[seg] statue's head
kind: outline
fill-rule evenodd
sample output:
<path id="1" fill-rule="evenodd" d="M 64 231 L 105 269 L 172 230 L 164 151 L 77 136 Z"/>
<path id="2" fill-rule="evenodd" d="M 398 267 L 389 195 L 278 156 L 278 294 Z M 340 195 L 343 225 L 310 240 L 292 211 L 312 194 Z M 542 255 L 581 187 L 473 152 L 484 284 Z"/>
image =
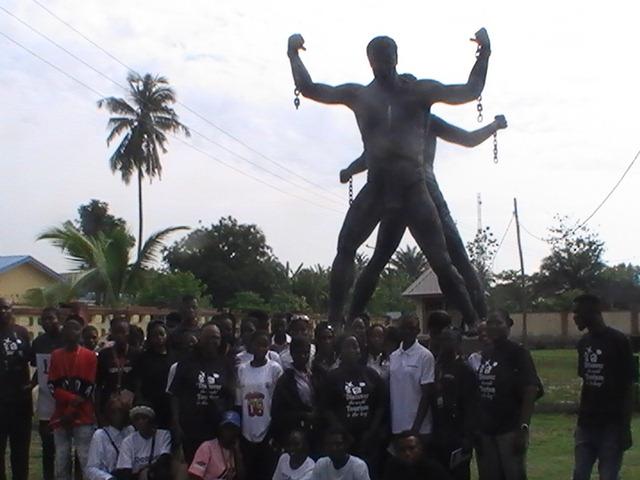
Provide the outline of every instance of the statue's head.
<path id="1" fill-rule="evenodd" d="M 386 36 L 379 36 L 371 40 L 367 46 L 367 55 L 375 77 L 381 79 L 387 79 L 395 75 L 397 62 L 397 46 L 394 40 Z"/>

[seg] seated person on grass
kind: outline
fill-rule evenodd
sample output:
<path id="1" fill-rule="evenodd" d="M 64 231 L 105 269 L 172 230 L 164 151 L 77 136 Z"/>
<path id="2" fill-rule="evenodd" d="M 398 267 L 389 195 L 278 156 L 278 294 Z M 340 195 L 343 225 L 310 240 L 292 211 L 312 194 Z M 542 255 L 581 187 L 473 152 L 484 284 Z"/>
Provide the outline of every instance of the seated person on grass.
<path id="1" fill-rule="evenodd" d="M 218 431 L 218 438 L 206 441 L 200 445 L 188 470 L 190 479 L 197 480 L 238 480 L 246 478 L 242 473 L 243 464 L 240 449 L 240 439 L 241 417 L 236 411 L 228 411 L 223 414 Z"/>
<path id="2" fill-rule="evenodd" d="M 125 438 L 122 442 L 116 468 L 116 479 L 121 480 L 143 480 L 152 477 L 151 471 L 159 472 L 164 469 L 153 468 L 154 464 L 170 465 L 171 437 L 169 430 L 157 429 L 155 425 L 155 411 L 147 405 L 138 405 L 131 408 L 130 417 L 136 431 Z"/>

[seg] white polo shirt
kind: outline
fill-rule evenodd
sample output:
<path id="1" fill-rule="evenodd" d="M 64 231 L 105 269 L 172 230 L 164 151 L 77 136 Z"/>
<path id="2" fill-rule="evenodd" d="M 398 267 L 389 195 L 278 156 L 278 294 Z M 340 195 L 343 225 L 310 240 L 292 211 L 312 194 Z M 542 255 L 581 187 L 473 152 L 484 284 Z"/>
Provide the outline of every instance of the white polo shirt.
<path id="1" fill-rule="evenodd" d="M 422 385 L 434 383 L 435 369 L 435 361 L 431 352 L 416 340 L 412 346 L 406 350 L 401 346 L 390 355 L 390 389 L 392 432 L 396 434 L 412 429 L 422 395 Z M 427 434 L 432 433 L 432 415 L 430 409 L 418 433 Z"/>

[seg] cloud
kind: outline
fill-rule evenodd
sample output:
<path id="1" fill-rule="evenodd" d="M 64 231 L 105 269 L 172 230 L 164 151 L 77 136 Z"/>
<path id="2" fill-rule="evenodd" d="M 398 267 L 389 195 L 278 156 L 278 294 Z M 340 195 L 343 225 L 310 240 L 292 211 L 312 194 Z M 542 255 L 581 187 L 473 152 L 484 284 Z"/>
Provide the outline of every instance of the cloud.
<path id="1" fill-rule="evenodd" d="M 465 241 L 472 238 L 476 224 L 476 192 L 483 193 L 483 222 L 501 235 L 511 215 L 513 196 L 520 200 L 524 225 L 537 235 L 543 235 L 556 211 L 584 218 L 612 186 L 637 150 L 636 114 L 640 109 L 640 91 L 629 87 L 640 72 L 634 48 L 637 7 L 624 1 L 577 9 L 570 3 L 544 1 L 528 7 L 510 2 L 434 4 L 325 1 L 319 9 L 293 2 L 191 1 L 187 6 L 166 0 L 150 2 L 56 0 L 45 5 L 135 69 L 168 76 L 181 101 L 265 155 L 324 188 L 318 189 L 229 138 L 211 125 L 177 105 L 181 119 L 214 140 L 262 167 L 257 167 L 196 136 L 190 142 L 226 162 L 273 185 L 276 189 L 258 183 L 171 139 L 162 181 L 144 186 L 147 233 L 169 225 L 209 223 L 228 213 L 263 227 L 278 257 L 296 264 L 331 263 L 342 218 L 346 206 L 346 187 L 337 182 L 337 172 L 360 154 L 362 146 L 353 116 L 346 108 L 319 105 L 305 99 L 297 112 L 293 107 L 293 85 L 285 52 L 287 35 L 302 31 L 309 47 L 303 58 L 315 80 L 331 83 L 370 81 L 364 46 L 374 34 L 394 35 L 400 47 L 400 70 L 448 82 L 464 81 L 473 62 L 473 47 L 466 39 L 481 25 L 487 26 L 494 42 L 489 77 L 483 97 L 487 121 L 499 112 L 507 115 L 511 128 L 499 134 L 500 164 L 492 164 L 490 142 L 472 150 L 440 144 L 436 166 L 440 181 Z M 136 228 L 136 188 L 124 186 L 109 170 L 105 127 L 108 115 L 94 106 L 97 96 L 1 38 L 5 54 L 0 60 L 0 103 L 9 115 L 0 119 L 0 138 L 6 174 L 0 182 L 6 204 L 13 206 L 0 246 L 2 253 L 33 253 L 60 270 L 67 267 L 56 250 L 33 239 L 43 228 L 74 216 L 78 205 L 94 197 L 107 201 Z M 118 82 L 125 80 L 126 69 L 46 14 L 32 2 L 9 1 L 7 8 Z M 634 176 L 630 175 L 593 222 L 617 258 L 634 258 L 640 226 L 619 214 L 635 203 Z M 0 17 L 0 29 L 105 95 L 123 95 L 118 87 L 75 61 L 4 14 Z M 434 112 L 465 128 L 476 128 L 474 104 L 456 107 L 434 106 Z M 548 246 L 524 236 L 527 269 L 534 269 Z M 517 265 L 515 242 L 510 235 L 503 246 L 495 267 L 510 268 Z M 264 173 L 264 168 L 288 180 Z"/>

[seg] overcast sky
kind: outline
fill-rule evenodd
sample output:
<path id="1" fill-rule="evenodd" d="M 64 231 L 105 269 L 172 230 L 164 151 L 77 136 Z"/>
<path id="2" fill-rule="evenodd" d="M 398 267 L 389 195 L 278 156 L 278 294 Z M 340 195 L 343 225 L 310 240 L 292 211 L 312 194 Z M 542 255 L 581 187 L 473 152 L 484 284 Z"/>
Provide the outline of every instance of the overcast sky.
<path id="1" fill-rule="evenodd" d="M 195 149 L 171 139 L 162 179 L 144 186 L 146 234 L 173 225 L 209 224 L 228 214 L 261 227 L 279 259 L 294 264 L 330 264 L 347 203 L 347 188 L 338 182 L 338 172 L 360 154 L 362 146 L 352 113 L 343 107 L 319 105 L 303 98 L 299 112 L 293 108 L 293 86 L 285 47 L 290 33 L 303 33 L 307 48 L 302 57 L 314 79 L 332 84 L 372 80 L 364 49 L 373 35 L 390 35 L 399 43 L 399 71 L 448 83 L 464 82 L 474 61 L 474 45 L 468 40 L 479 27 L 487 27 L 493 47 L 484 99 L 486 122 L 502 112 L 509 119 L 509 129 L 499 134 L 500 163 L 493 165 L 491 141 L 473 150 L 440 143 L 435 170 L 465 242 L 472 239 L 477 225 L 476 195 L 482 193 L 482 221 L 500 238 L 510 220 L 513 196 L 518 198 L 523 225 L 533 234 L 543 237 L 557 212 L 578 221 L 590 214 L 619 178 L 640 147 L 640 75 L 637 22 L 640 8 L 637 2 L 620 1 L 598 2 L 553 1 L 417 2 L 336 1 L 314 2 L 216 0 L 162 1 L 37 0 L 125 64 L 142 73 L 158 73 L 168 77 L 182 103 L 201 114 L 219 129 L 176 104 L 181 120 L 237 156 L 196 135 L 188 141 Z M 135 185 L 126 186 L 109 170 L 106 124 L 109 115 L 95 106 L 100 96 L 122 96 L 122 90 L 0 10 L 0 31 L 96 90 L 87 90 L 0 35 L 0 130 L 2 224 L 0 254 L 30 254 L 61 272 L 70 267 L 58 250 L 34 238 L 45 228 L 75 217 L 77 207 L 93 198 L 109 202 L 113 214 L 124 217 L 137 232 L 137 191 Z M 611 262 L 639 262 L 638 188 L 640 165 L 634 167 L 612 197 L 589 224 L 607 243 L 606 259 Z M 40 31 L 107 76 L 123 84 L 127 69 L 52 17 L 33 0 L 0 0 L 0 6 Z M 434 106 L 433 112 L 466 129 L 477 129 L 474 104 L 462 106 Z M 512 227 L 495 261 L 496 270 L 518 267 L 515 231 Z M 523 245 L 527 271 L 535 270 L 549 247 L 523 232 Z M 243 141 L 253 152 L 224 134 L 221 129 Z M 323 188 L 306 183 L 291 171 Z"/>

